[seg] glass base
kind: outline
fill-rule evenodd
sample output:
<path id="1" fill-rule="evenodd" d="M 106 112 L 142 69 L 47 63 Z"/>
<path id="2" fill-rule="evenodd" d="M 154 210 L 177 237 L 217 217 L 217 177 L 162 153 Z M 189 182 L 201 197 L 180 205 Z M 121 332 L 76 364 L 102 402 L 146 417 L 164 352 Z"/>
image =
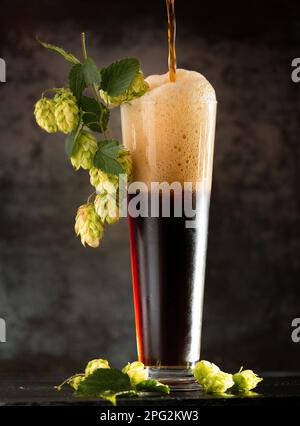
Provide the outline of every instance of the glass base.
<path id="1" fill-rule="evenodd" d="M 175 368 L 162 368 L 148 367 L 149 374 L 149 378 L 158 380 L 162 383 L 170 386 L 171 391 L 197 391 L 201 390 L 201 386 L 197 382 L 194 377 L 191 369 Z"/>

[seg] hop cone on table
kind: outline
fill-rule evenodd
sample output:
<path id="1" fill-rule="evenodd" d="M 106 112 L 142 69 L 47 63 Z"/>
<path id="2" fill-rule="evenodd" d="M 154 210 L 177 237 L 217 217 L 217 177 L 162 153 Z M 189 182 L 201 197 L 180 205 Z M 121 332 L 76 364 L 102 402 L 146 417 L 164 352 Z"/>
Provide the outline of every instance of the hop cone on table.
<path id="1" fill-rule="evenodd" d="M 130 379 L 132 385 L 135 386 L 139 383 L 144 381 L 148 379 L 149 374 L 147 369 L 145 368 L 143 363 L 138 361 L 134 361 L 136 362 L 128 363 L 122 370 L 123 374 L 127 373 Z"/>
<path id="2" fill-rule="evenodd" d="M 81 235 L 80 236 L 82 244 L 85 246 L 86 244 L 94 248 L 98 247 L 103 234 L 103 223 L 100 218 L 96 212 L 95 207 L 93 203 L 83 204 L 85 205 L 80 206 L 77 212 L 75 223 L 75 231 L 77 236 Z"/>
<path id="3" fill-rule="evenodd" d="M 86 377 L 90 375 L 96 370 L 100 368 L 110 368 L 109 363 L 107 360 L 101 359 L 93 359 L 95 360 L 91 360 L 87 365 L 85 369 L 85 375 Z"/>
<path id="4" fill-rule="evenodd" d="M 208 376 L 208 375 L 218 373 L 220 370 L 218 366 L 211 362 L 204 360 L 201 361 L 197 362 L 194 369 L 194 375 L 198 382 L 201 384 L 202 380 Z"/>
<path id="5" fill-rule="evenodd" d="M 55 114 L 55 104 L 54 100 L 44 97 L 37 101 L 35 105 L 34 112 L 37 124 L 44 130 L 49 133 L 57 132 L 58 128 L 56 123 Z"/>
<path id="6" fill-rule="evenodd" d="M 261 382 L 263 379 L 259 377 L 251 370 L 243 370 L 241 369 L 238 373 L 234 374 L 233 377 L 234 383 L 236 388 L 241 391 L 249 391 L 255 388 L 259 382 Z"/>
<path id="7" fill-rule="evenodd" d="M 82 131 L 79 135 L 76 142 L 71 158 L 71 162 L 77 171 L 80 167 L 86 170 L 92 169 L 93 165 L 93 159 L 95 154 L 97 150 L 97 142 L 93 135 L 87 131 Z"/>
<path id="8" fill-rule="evenodd" d="M 67 89 L 60 89 L 57 93 L 54 98 L 55 106 L 55 117 L 58 129 L 62 132 L 66 134 L 71 132 L 77 127 L 79 120 L 79 110 L 75 96 Z"/>
<path id="9" fill-rule="evenodd" d="M 202 379 L 200 383 L 203 388 L 206 392 L 213 393 L 223 393 L 225 392 L 234 385 L 234 380 L 233 382 L 232 374 L 224 373 L 226 372 L 218 371 L 220 372 L 208 374 L 205 378 Z"/>

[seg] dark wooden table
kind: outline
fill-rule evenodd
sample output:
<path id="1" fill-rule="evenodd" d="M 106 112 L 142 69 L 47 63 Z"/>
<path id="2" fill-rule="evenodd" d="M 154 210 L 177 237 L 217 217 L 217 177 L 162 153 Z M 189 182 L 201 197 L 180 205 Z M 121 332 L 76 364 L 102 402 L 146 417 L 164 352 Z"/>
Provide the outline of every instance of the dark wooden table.
<path id="1" fill-rule="evenodd" d="M 228 397 L 206 394 L 200 391 L 194 392 L 174 392 L 167 396 L 147 395 L 143 397 L 126 399 L 119 399 L 118 406 L 177 406 L 203 407 L 208 406 L 257 406 L 264 405 L 268 406 L 273 405 L 300 405 L 300 376 L 290 376 L 288 377 L 272 377 L 266 378 L 259 386 L 254 394 L 250 396 L 228 396 Z M 72 396 L 72 391 L 67 388 L 59 392 L 52 387 L 58 382 L 50 380 L 35 379 L 32 377 L 23 377 L 0 376 L 0 406 L 75 406 L 79 405 L 100 406 L 105 406 L 110 404 L 100 399 L 81 399 Z"/>

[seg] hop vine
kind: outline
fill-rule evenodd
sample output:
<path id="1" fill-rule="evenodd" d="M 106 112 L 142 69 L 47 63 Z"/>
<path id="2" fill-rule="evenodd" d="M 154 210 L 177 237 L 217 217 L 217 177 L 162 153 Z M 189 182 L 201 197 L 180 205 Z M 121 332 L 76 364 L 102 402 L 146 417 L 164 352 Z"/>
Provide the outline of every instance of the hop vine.
<path id="1" fill-rule="evenodd" d="M 45 131 L 49 133 L 61 132 L 66 134 L 65 147 L 66 154 L 75 170 L 83 169 L 89 172 L 90 183 L 93 187 L 93 193 L 88 198 L 87 202 L 78 208 L 75 220 L 75 232 L 84 246 L 98 247 L 103 236 L 105 224 L 111 225 L 119 220 L 119 174 L 125 174 L 129 183 L 132 178 L 132 160 L 130 152 L 118 141 L 106 135 L 110 133 L 108 128 L 110 113 L 110 109 L 125 102 L 129 102 L 145 94 L 148 89 L 139 61 L 135 58 L 127 58 L 117 61 L 106 67 L 99 69 L 92 58 L 87 55 L 84 32 L 81 36 L 82 56 L 81 62 L 77 57 L 58 46 L 40 41 L 42 46 L 59 54 L 72 64 L 68 78 L 68 83 L 65 87 L 46 90 L 34 106 L 34 113 L 37 124 Z M 52 93 L 52 98 L 47 94 Z"/>

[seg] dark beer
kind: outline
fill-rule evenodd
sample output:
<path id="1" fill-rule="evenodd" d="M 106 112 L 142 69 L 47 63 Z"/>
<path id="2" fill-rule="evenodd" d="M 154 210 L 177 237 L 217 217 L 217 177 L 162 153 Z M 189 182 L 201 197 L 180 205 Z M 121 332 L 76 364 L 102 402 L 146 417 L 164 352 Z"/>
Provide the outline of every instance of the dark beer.
<path id="1" fill-rule="evenodd" d="M 177 218 L 174 209 L 176 195 L 171 195 L 170 206 L 170 217 L 162 217 L 162 194 L 159 195 L 160 206 L 159 211 L 159 217 L 129 217 L 133 282 L 136 324 L 139 359 L 147 366 L 172 368 L 177 367 L 186 368 L 200 359 L 200 351 L 203 287 L 205 264 L 206 242 L 209 194 L 199 194 L 193 193 L 193 203 L 197 205 L 197 214 L 192 219 L 184 214 Z M 186 224 L 191 224 L 191 219 L 196 221 L 197 228 L 188 228 Z M 151 194 L 147 194 L 149 206 L 149 212 L 151 208 Z M 179 202 L 183 203 L 184 197 L 182 196 Z M 133 196 L 129 196 L 129 201 Z"/>

